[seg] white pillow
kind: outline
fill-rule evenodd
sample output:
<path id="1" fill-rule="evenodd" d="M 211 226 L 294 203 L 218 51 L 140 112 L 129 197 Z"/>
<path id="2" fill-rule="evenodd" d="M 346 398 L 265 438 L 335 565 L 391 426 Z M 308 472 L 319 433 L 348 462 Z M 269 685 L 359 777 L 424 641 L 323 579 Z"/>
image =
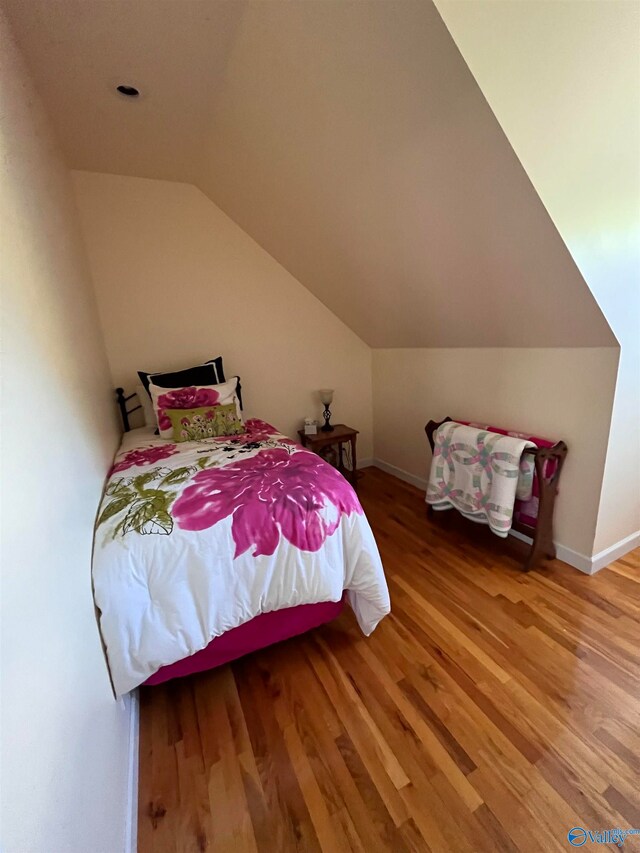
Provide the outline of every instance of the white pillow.
<path id="1" fill-rule="evenodd" d="M 165 409 L 190 409 L 216 405 L 224 405 L 235 403 L 238 419 L 243 423 L 239 402 L 236 392 L 239 377 L 235 377 L 224 383 L 205 386 L 190 386 L 178 388 L 161 388 L 150 382 L 149 387 L 153 409 L 160 436 L 164 438 L 171 438 L 174 433 L 170 419 L 165 414 Z"/>

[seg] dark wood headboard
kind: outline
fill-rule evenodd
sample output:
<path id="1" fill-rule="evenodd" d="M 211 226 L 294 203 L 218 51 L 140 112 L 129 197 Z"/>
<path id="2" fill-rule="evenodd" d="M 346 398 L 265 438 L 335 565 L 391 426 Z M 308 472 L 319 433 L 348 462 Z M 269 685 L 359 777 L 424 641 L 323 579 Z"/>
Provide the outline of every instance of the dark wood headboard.
<path id="1" fill-rule="evenodd" d="M 139 402 L 131 408 L 128 408 L 128 403 L 133 400 L 139 400 L 136 391 L 126 397 L 122 386 L 115 389 L 117 403 L 119 408 L 123 424 L 124 431 L 127 432 L 131 430 L 129 419 L 129 415 L 138 410 L 142 409 L 142 404 Z"/>

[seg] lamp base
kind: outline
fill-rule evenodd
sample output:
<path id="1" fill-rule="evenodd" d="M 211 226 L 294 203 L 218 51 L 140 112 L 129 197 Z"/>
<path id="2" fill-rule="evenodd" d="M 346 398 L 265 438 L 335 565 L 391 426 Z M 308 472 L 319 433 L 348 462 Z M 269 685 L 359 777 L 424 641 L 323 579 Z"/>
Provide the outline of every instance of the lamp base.
<path id="1" fill-rule="evenodd" d="M 327 422 L 320 429 L 320 431 L 325 432 L 330 432 L 334 430 L 334 427 Z"/>
<path id="2" fill-rule="evenodd" d="M 334 430 L 334 427 L 330 425 L 330 421 L 331 413 L 328 404 L 325 404 L 323 416 L 325 422 L 321 429 L 322 432 L 330 432 Z"/>

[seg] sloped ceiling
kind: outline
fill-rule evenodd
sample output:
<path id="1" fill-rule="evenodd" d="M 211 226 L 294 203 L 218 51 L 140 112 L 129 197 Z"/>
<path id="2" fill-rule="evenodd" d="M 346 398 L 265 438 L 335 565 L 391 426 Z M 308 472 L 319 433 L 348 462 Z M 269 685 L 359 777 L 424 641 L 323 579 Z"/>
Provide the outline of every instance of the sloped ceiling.
<path id="1" fill-rule="evenodd" d="M 71 168 L 194 182 L 365 341 L 375 347 L 495 347 L 610 346 L 617 342 L 431 1 L 233 0 L 28 0 L 5 0 L 17 35 L 57 129 Z M 144 95 L 129 102 L 112 91 L 122 82 L 137 85 Z"/>

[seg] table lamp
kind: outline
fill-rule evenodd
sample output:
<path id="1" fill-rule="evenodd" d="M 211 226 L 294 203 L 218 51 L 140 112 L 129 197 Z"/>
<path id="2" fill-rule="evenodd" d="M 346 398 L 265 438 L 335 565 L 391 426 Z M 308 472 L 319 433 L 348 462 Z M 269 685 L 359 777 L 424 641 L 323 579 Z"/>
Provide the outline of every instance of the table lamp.
<path id="1" fill-rule="evenodd" d="M 331 412 L 330 411 L 329 406 L 332 402 L 334 393 L 333 389 L 321 389 L 319 392 L 320 399 L 324 407 L 323 417 L 325 422 L 320 431 L 328 432 L 333 431 L 334 427 L 330 423 Z"/>

